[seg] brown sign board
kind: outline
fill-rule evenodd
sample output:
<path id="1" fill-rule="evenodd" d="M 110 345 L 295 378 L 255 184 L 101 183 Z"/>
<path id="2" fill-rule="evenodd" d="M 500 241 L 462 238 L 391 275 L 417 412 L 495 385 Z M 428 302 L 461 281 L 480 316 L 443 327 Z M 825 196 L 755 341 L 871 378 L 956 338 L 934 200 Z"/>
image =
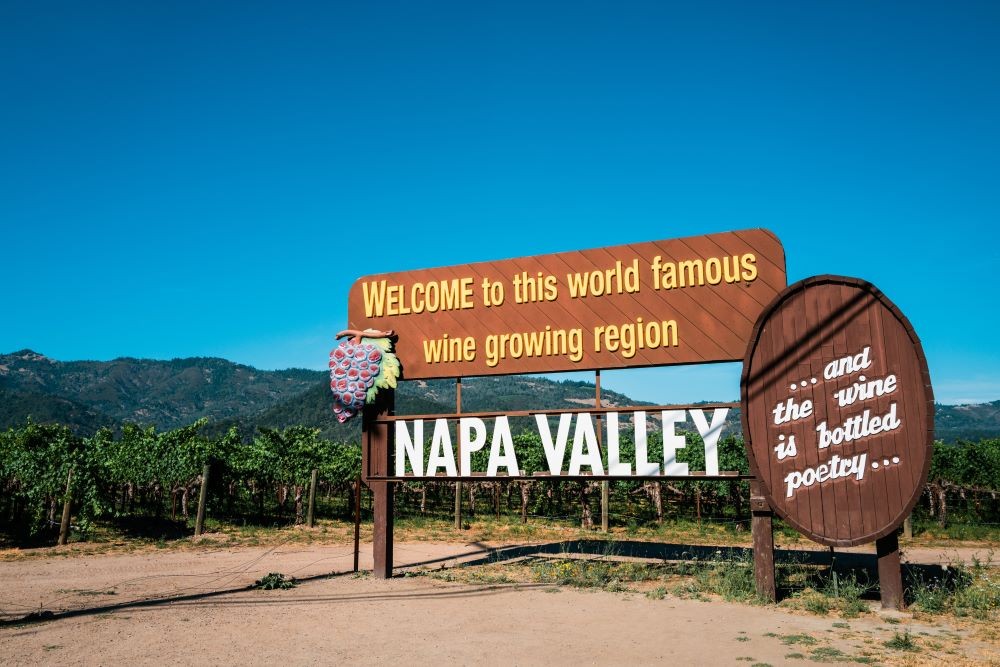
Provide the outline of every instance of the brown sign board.
<path id="1" fill-rule="evenodd" d="M 925 356 L 914 330 L 898 308 L 871 284 L 856 279 L 822 275 L 796 283 L 780 294 L 761 316 L 745 355 L 741 391 L 743 430 L 752 472 L 761 482 L 767 500 L 776 513 L 809 538 L 830 546 L 852 546 L 883 538 L 899 526 L 915 505 L 927 479 L 933 443 L 933 398 Z"/>
<path id="2" fill-rule="evenodd" d="M 784 251 L 778 239 L 766 229 L 749 230 L 430 269 L 366 276 L 356 281 L 349 294 L 349 329 L 394 330 L 398 336 L 396 348 L 404 379 L 416 379 L 591 370 L 741 360 L 758 314 L 786 285 Z"/>

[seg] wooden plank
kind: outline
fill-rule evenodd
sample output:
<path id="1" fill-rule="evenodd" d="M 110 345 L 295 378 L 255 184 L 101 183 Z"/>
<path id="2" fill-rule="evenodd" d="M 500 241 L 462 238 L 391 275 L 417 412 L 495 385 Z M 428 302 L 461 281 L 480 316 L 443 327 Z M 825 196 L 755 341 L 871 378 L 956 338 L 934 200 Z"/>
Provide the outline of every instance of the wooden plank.
<path id="1" fill-rule="evenodd" d="M 368 276 L 358 280 L 350 291 L 348 321 L 352 329 L 378 328 L 399 333 L 396 351 L 408 379 L 588 370 L 735 360 L 741 359 L 758 313 L 785 284 L 784 252 L 778 239 L 765 229 L 734 232 L 438 268 Z M 571 354 L 508 354 L 504 360 L 490 356 L 485 348 L 487 336 L 547 331 L 579 331 L 581 346 Z M 627 353 L 594 344 L 596 327 L 635 325 L 641 320 L 644 324 L 675 321 L 678 343 L 639 345 Z M 426 341 L 443 340 L 446 334 L 449 340 L 472 338 L 477 343 L 473 358 L 427 360 L 423 346 Z M 461 287 L 457 303 L 441 308 L 422 308 L 436 301 L 423 296 L 442 291 L 441 285 Z M 588 286 L 612 285 L 600 295 L 571 297 L 570 275 L 586 276 Z M 503 284 L 504 301 L 487 305 L 482 282 Z M 684 286 L 667 286 L 665 266 L 684 276 Z M 524 289 L 529 285 L 544 285 L 541 290 Z"/>
<path id="2" fill-rule="evenodd" d="M 740 402 L 716 402 L 709 403 L 666 405 L 642 405 L 598 408 L 594 407 L 584 408 L 550 409 L 446 413 L 386 415 L 375 420 L 378 423 L 390 424 L 399 421 L 429 420 L 440 419 L 455 420 L 468 417 L 486 419 L 503 416 L 512 417 L 528 417 L 540 415 L 582 414 L 586 413 L 603 414 L 611 412 L 624 413 L 646 412 L 651 413 L 669 410 L 713 409 L 728 408 L 732 409 L 740 408 Z"/>
<path id="3" fill-rule="evenodd" d="M 654 476 L 642 477 L 631 475 L 598 475 L 588 472 L 582 472 L 578 475 L 553 475 L 548 471 L 540 471 L 515 476 L 498 471 L 495 476 L 488 476 L 482 472 L 473 472 L 469 475 L 450 476 L 445 473 L 439 472 L 431 476 L 425 475 L 417 476 L 412 473 L 401 475 L 369 476 L 367 481 L 392 481 L 396 482 L 429 481 L 449 481 L 472 482 L 496 479 L 507 481 L 529 481 L 533 479 L 546 478 L 558 481 L 570 481 L 584 479 L 591 481 L 631 481 L 646 479 L 664 481 L 731 481 L 752 479 L 754 475 L 745 475 L 735 471 L 722 471 L 716 476 L 709 476 L 703 473 L 695 472 L 688 475 Z"/>

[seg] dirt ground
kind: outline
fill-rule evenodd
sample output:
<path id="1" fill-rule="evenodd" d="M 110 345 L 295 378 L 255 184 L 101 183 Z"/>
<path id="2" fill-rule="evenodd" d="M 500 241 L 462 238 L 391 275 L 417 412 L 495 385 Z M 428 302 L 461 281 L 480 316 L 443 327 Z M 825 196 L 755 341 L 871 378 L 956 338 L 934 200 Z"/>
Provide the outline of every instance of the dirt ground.
<path id="1" fill-rule="evenodd" d="M 972 627 L 939 620 L 915 620 L 910 614 L 880 611 L 847 621 L 766 607 L 677 598 L 652 599 L 640 594 L 582 590 L 543 584 L 457 584 L 426 576 L 398 576 L 389 581 L 351 574 L 353 551 L 348 544 L 218 549 L 61 557 L 34 557 L 0 563 L 0 619 L 8 622 L 45 609 L 60 615 L 49 621 L 0 626 L 0 663 L 7 664 L 275 664 L 377 664 L 651 664 L 787 664 L 852 660 L 913 664 L 940 662 L 943 655 L 949 664 L 1000 664 L 1000 645 Z M 396 543 L 395 562 L 398 568 L 436 569 L 485 555 L 487 545 L 424 543 Z M 291 590 L 245 590 L 248 585 L 270 571 L 303 580 Z M 932 549 L 907 553 L 909 560 L 947 562 L 970 558 L 974 550 Z M 905 628 L 925 647 L 917 652 L 893 652 L 882 644 Z M 371 545 L 362 545 L 361 567 L 371 567 Z"/>

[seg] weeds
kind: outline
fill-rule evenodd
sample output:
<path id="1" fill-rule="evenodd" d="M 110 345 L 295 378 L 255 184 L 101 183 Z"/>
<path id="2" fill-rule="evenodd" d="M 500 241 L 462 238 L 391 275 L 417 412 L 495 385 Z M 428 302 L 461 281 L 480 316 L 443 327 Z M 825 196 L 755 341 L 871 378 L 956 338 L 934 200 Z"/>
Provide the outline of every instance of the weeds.
<path id="1" fill-rule="evenodd" d="M 270 573 L 255 582 L 254 587 L 260 590 L 289 589 L 298 585 L 294 578 L 288 579 L 281 573 Z"/>
<path id="2" fill-rule="evenodd" d="M 840 662 L 852 660 L 853 659 L 838 648 L 826 646 L 816 648 L 811 651 L 809 656 L 812 661 L 819 662 Z"/>
<path id="3" fill-rule="evenodd" d="M 799 597 L 805 610 L 818 615 L 825 615 L 829 613 L 831 605 L 829 597 L 818 591 L 808 590 Z"/>
<path id="4" fill-rule="evenodd" d="M 793 645 L 800 644 L 806 646 L 816 644 L 818 640 L 809 635 L 803 634 L 794 634 L 788 635 L 779 636 L 783 644 L 788 645 Z"/>
<path id="5" fill-rule="evenodd" d="M 814 568 L 808 568 L 800 564 L 796 567 L 794 563 L 785 576 L 795 576 L 802 587 L 791 596 L 788 604 L 817 615 L 826 615 L 833 611 L 845 618 L 855 618 L 869 611 L 869 606 L 863 598 L 870 592 L 872 586 L 852 572 L 846 576 L 840 576 L 835 571 L 828 574 L 823 573 Z"/>
<path id="6" fill-rule="evenodd" d="M 650 599 L 660 600 L 664 599 L 667 595 L 667 591 L 665 586 L 659 586 L 646 592 L 646 597 Z"/>
<path id="7" fill-rule="evenodd" d="M 902 634 L 895 632 L 893 638 L 884 642 L 884 646 L 891 649 L 912 652 L 918 651 L 919 647 L 913 639 L 908 629 Z"/>
<path id="8" fill-rule="evenodd" d="M 538 559 L 529 565 L 533 580 L 543 583 L 552 583 L 582 588 L 598 588 L 612 592 L 626 592 L 630 590 L 626 583 L 656 579 L 659 575 L 657 566 L 643 563 L 575 559 L 567 560 L 558 560 Z"/>
<path id="9" fill-rule="evenodd" d="M 700 591 L 719 595 L 730 601 L 753 602 L 759 601 L 756 591 L 756 584 L 754 579 L 752 562 L 749 557 L 737 559 L 727 559 L 718 551 L 714 558 L 704 563 L 694 576 Z"/>
<path id="10" fill-rule="evenodd" d="M 866 582 L 861 582 L 854 573 L 838 580 L 837 573 L 833 572 L 824 589 L 824 593 L 835 601 L 835 606 L 844 618 L 854 618 L 868 611 L 868 607 L 862 598 L 873 588 Z"/>
<path id="11" fill-rule="evenodd" d="M 1000 605 L 1000 573 L 992 564 L 992 553 L 985 563 L 975 557 L 971 566 L 953 565 L 945 567 L 945 576 L 927 580 L 918 578 L 908 591 L 913 602 L 913 606 L 921 611 L 931 614 L 941 614 L 950 612 L 959 617 L 970 616 L 979 620 L 987 620 L 993 617 L 995 611 Z"/>

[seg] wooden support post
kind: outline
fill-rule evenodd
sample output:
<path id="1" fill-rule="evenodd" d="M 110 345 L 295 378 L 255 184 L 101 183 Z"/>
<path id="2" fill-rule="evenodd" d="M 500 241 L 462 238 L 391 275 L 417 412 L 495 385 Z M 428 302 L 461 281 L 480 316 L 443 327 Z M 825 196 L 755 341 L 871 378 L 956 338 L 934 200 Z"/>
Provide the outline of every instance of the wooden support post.
<path id="1" fill-rule="evenodd" d="M 208 463 L 203 466 L 202 481 L 199 493 L 199 501 L 196 520 L 194 536 L 199 536 L 202 534 L 204 525 L 205 509 L 207 498 L 207 491 L 209 480 L 209 475 L 210 467 Z"/>
<path id="2" fill-rule="evenodd" d="M 454 526 L 456 530 L 462 530 L 462 483 L 456 480 L 455 485 L 454 514 Z M 456 378 L 456 413 L 461 414 L 461 405 L 462 383 L 461 378 Z M 458 439 L 456 436 L 456 443 L 458 443 Z"/>
<path id="3" fill-rule="evenodd" d="M 306 523 L 309 528 L 314 528 L 315 499 L 318 474 L 318 469 L 313 469 L 311 473 L 310 488 L 309 493 L 307 513 Z"/>
<path id="4" fill-rule="evenodd" d="M 394 390 L 384 389 L 378 393 L 374 404 L 365 407 L 362 414 L 362 471 L 365 478 L 369 475 L 384 476 L 390 474 L 391 454 L 394 433 L 387 423 L 377 423 L 378 419 L 391 415 L 394 410 Z M 373 558 L 374 564 L 373 575 L 378 578 L 388 578 L 392 577 L 393 559 L 393 530 L 394 516 L 393 511 L 394 483 L 367 481 L 372 493 L 373 515 Z"/>
<path id="5" fill-rule="evenodd" d="M 359 572 L 359 554 L 360 532 L 360 521 L 361 489 L 362 483 L 360 473 L 355 482 L 354 524 L 354 545 L 353 572 Z"/>
<path id="6" fill-rule="evenodd" d="M 393 511 L 394 487 L 393 482 L 369 482 L 372 491 L 374 515 L 373 555 L 374 565 L 373 575 L 377 578 L 387 579 L 392 577 L 393 563 L 393 533 L 394 515 Z"/>
<path id="7" fill-rule="evenodd" d="M 68 473 L 62 515 L 61 517 L 60 530 L 56 544 L 61 546 L 67 543 L 70 528 L 71 510 L 72 499 L 71 496 L 71 488 L 73 472 L 72 466 Z"/>
<path id="8" fill-rule="evenodd" d="M 912 514 L 906 517 L 903 524 L 903 537 L 907 539 L 913 539 L 913 525 Z"/>
<path id="9" fill-rule="evenodd" d="M 752 518 L 751 525 L 754 559 L 754 573 L 756 584 L 756 590 L 759 597 L 772 602 L 776 602 L 776 589 L 773 532 L 773 513 L 764 496 L 759 480 L 752 480 L 751 485 L 751 506 Z"/>
<path id="10" fill-rule="evenodd" d="M 901 609 L 903 605 L 903 589 L 898 539 L 894 530 L 884 537 L 876 540 L 876 545 L 880 591 L 882 607 L 888 609 Z"/>

